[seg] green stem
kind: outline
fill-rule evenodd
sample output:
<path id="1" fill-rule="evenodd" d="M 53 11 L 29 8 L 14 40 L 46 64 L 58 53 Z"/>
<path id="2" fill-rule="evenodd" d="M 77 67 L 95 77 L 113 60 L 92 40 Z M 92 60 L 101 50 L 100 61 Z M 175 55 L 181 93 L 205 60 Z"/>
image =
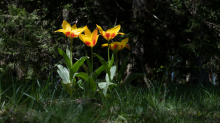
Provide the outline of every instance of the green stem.
<path id="1" fill-rule="evenodd" d="M 93 47 L 91 47 L 91 59 L 92 69 L 92 73 L 93 71 Z"/>
<path id="2" fill-rule="evenodd" d="M 117 51 L 116 53 L 116 77 L 118 77 L 118 62 L 117 55 Z"/>
<path id="3" fill-rule="evenodd" d="M 109 50 L 109 40 L 108 42 L 108 61 L 110 65 L 109 59 L 110 61 Z"/>
<path id="4" fill-rule="evenodd" d="M 71 43 L 71 44 L 70 57 L 71 65 L 72 67 L 72 57 L 73 49 L 72 51 L 73 45 L 72 47 L 73 43 L 72 45 L 73 39 L 70 39 Z"/>

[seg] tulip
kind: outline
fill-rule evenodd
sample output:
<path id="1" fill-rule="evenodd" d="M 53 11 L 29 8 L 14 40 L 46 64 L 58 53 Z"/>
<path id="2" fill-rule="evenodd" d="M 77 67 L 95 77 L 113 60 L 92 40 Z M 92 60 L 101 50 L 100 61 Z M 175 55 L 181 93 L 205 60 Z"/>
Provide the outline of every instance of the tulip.
<path id="1" fill-rule="evenodd" d="M 119 31 L 121 27 L 120 25 L 116 26 L 113 28 L 106 30 L 108 31 L 103 31 L 103 30 L 100 26 L 96 24 L 98 29 L 99 29 L 99 31 L 104 38 L 108 41 L 108 62 L 110 60 L 109 51 L 109 40 L 112 40 L 117 34 L 126 35 L 124 33 L 120 33 Z"/>
<path id="2" fill-rule="evenodd" d="M 112 50 L 114 50 L 118 47 L 117 51 L 121 50 L 125 47 L 130 50 L 130 48 L 128 44 L 127 43 L 129 39 L 130 38 L 127 38 L 125 39 L 120 42 L 113 42 L 109 44 L 109 48 Z M 106 44 L 102 44 L 102 47 L 104 47 L 108 46 L 108 43 L 104 43 Z"/>
<path id="3" fill-rule="evenodd" d="M 108 41 L 113 39 L 116 35 L 121 34 L 122 35 L 126 35 L 124 33 L 120 33 L 119 31 L 121 27 L 120 25 L 116 26 L 113 28 L 106 30 L 108 31 L 103 31 L 103 30 L 98 24 L 97 27 L 102 36 Z"/>
<path id="4" fill-rule="evenodd" d="M 84 34 L 80 34 L 79 37 L 87 46 L 91 47 L 91 58 L 92 68 L 91 68 L 93 72 L 93 48 L 96 44 L 99 36 L 98 34 L 98 30 L 96 28 L 93 32 L 92 34 L 91 32 L 87 27 L 85 30 L 85 36 Z"/>
<path id="5" fill-rule="evenodd" d="M 77 38 L 79 34 L 80 34 L 88 27 L 86 26 L 82 27 L 84 28 L 77 28 L 76 24 L 74 24 L 71 28 L 71 26 L 68 22 L 64 20 L 62 24 L 62 28 L 64 29 L 60 29 L 56 31 L 53 32 L 63 32 L 66 36 L 70 38 L 70 39 Z"/>
<path id="6" fill-rule="evenodd" d="M 86 45 L 90 47 L 94 47 L 96 45 L 99 35 L 98 36 L 98 31 L 99 30 L 95 29 L 92 34 L 91 32 L 87 27 L 85 30 L 85 36 L 84 34 L 80 34 L 79 37 Z"/>

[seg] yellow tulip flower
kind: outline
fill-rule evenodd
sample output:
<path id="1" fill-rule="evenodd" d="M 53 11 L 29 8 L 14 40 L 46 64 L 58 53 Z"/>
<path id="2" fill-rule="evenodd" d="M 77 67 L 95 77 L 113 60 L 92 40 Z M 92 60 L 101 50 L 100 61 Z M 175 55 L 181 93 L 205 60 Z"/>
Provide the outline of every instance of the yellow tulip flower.
<path id="1" fill-rule="evenodd" d="M 127 43 L 129 39 L 130 38 L 127 38 L 125 39 L 120 42 L 111 42 L 113 43 L 109 44 L 109 48 L 112 50 L 114 50 L 118 47 L 117 51 L 121 50 L 125 47 L 130 50 L 130 48 L 128 44 Z M 104 43 L 106 44 L 102 44 L 102 47 L 107 47 L 108 45 L 108 43 Z"/>
<path id="2" fill-rule="evenodd" d="M 77 38 L 79 34 L 80 34 L 88 27 L 86 26 L 82 28 L 77 28 L 76 24 L 74 24 L 71 28 L 71 26 L 68 22 L 64 20 L 62 24 L 62 28 L 64 29 L 60 29 L 56 31 L 53 32 L 63 32 L 66 36 L 70 38 L 70 39 Z"/>
<path id="3" fill-rule="evenodd" d="M 85 30 L 85 36 L 84 34 L 80 34 L 79 37 L 86 45 L 90 47 L 94 47 L 96 45 L 99 35 L 96 34 L 98 34 L 98 30 L 96 28 L 93 32 L 92 34 L 91 32 L 87 27 Z"/>
<path id="4" fill-rule="evenodd" d="M 96 24 L 99 31 L 104 38 L 109 41 L 110 40 L 111 40 L 118 34 L 124 35 L 124 33 L 117 32 L 120 30 L 121 26 L 120 25 L 116 26 L 113 28 L 106 30 L 108 31 L 103 31 L 101 27 L 100 26 Z"/>

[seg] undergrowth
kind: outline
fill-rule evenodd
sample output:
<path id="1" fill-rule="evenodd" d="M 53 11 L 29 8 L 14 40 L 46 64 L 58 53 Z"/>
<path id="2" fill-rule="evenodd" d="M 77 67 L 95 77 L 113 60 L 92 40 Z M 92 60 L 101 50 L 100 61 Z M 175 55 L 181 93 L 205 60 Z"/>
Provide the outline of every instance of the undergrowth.
<path id="1" fill-rule="evenodd" d="M 148 123 L 157 122 L 164 122 L 162 123 L 171 122 L 219 122 L 220 116 L 219 110 L 220 108 L 219 102 L 220 102 L 218 87 L 211 87 L 199 86 L 191 88 L 186 87 L 183 85 L 179 86 L 175 85 L 164 85 L 161 89 L 155 85 L 148 89 L 144 87 L 135 87 L 128 85 L 119 86 L 113 89 L 108 97 L 104 97 L 97 92 L 90 95 L 86 92 L 82 92 L 78 93 L 76 92 L 71 96 L 63 90 L 61 84 L 54 82 L 47 82 L 43 84 L 37 80 L 21 82 L 22 81 L 16 81 L 11 78 L 6 81 L 1 80 L 1 86 L 0 93 L 1 91 L 0 102 L 1 106 L 0 115 L 0 122 L 43 122 L 47 123 L 54 122 L 64 123 L 75 122 L 85 123 L 92 122 L 98 122 L 102 123 L 107 122 L 111 123 L 114 122 L 150 122 Z"/>

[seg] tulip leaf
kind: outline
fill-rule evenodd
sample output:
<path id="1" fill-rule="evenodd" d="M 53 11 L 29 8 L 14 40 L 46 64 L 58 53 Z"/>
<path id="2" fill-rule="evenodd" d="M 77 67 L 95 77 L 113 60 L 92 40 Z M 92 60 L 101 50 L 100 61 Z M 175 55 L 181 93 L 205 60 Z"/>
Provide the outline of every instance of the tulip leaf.
<path id="1" fill-rule="evenodd" d="M 98 87 L 104 91 L 102 92 L 105 97 L 107 96 L 107 90 L 110 89 L 110 91 L 113 86 L 117 86 L 117 84 L 113 83 L 109 80 L 109 78 L 113 79 L 113 75 L 112 77 L 107 76 L 109 75 L 107 73 L 105 78 L 106 82 L 102 82 L 98 83 Z M 112 74 L 114 75 L 114 74 L 116 70 L 116 66 L 113 66 L 111 69 Z"/>
<path id="2" fill-rule="evenodd" d="M 97 69 L 96 70 L 93 75 L 93 79 L 97 78 L 104 69 L 104 66 L 103 65 L 101 66 Z M 109 66 L 112 66 L 114 59 L 113 57 L 110 62 Z"/>
<path id="3" fill-rule="evenodd" d="M 63 83 L 63 81 L 61 81 L 63 87 L 65 91 L 66 91 L 71 95 L 72 95 L 74 90 L 73 90 L 71 86 L 73 85 L 70 83 Z"/>
<path id="4" fill-rule="evenodd" d="M 85 70 L 88 74 L 89 73 L 89 69 L 83 62 L 82 66 Z"/>
<path id="5" fill-rule="evenodd" d="M 106 72 L 109 76 L 110 78 L 110 69 L 108 65 L 104 59 L 99 55 L 95 53 L 94 53 L 98 58 L 102 64 Z"/>
<path id="6" fill-rule="evenodd" d="M 96 84 L 94 80 L 90 77 L 89 76 L 87 73 L 80 72 L 82 73 L 77 73 L 73 76 L 78 77 L 80 77 L 86 81 L 87 81 L 88 84 L 93 91 L 97 90 L 96 89 Z"/>
<path id="7" fill-rule="evenodd" d="M 60 76 L 62 79 L 64 84 L 66 84 L 71 83 L 69 77 L 69 73 L 68 69 L 59 64 L 57 65 L 58 69 L 57 71 Z"/>
<path id="8" fill-rule="evenodd" d="M 63 57 L 68 68 L 71 69 L 71 62 L 68 56 L 67 55 L 62 49 L 58 48 L 58 51 L 61 56 L 63 56 Z"/>
<path id="9" fill-rule="evenodd" d="M 76 73 L 78 70 L 81 65 L 82 67 L 82 65 L 86 59 L 90 58 L 86 56 L 84 56 L 82 57 L 75 63 L 74 64 L 71 68 L 71 71 L 72 69 L 73 73 Z"/>
<path id="10" fill-rule="evenodd" d="M 138 77 L 143 77 L 145 75 L 142 73 L 132 73 L 134 74 L 130 74 L 127 79 L 126 79 L 124 83 L 129 83 L 135 79 L 140 78 Z"/>
<path id="11" fill-rule="evenodd" d="M 93 72 L 92 66 L 93 68 L 93 66 L 90 60 L 88 58 L 86 61 L 89 69 L 89 73 L 92 74 Z M 88 56 L 86 50 L 85 51 L 85 55 Z"/>
<path id="12" fill-rule="evenodd" d="M 116 70 L 116 66 L 112 66 L 110 71 L 111 75 L 110 78 L 112 81 L 115 74 Z"/>
<path id="13" fill-rule="evenodd" d="M 98 87 L 102 90 L 104 90 L 102 92 L 105 97 L 107 96 L 107 91 L 110 87 L 117 86 L 115 83 L 109 82 L 100 82 L 99 84 L 98 82 Z M 108 78 L 108 77 L 107 76 L 107 78 Z"/>
<path id="14" fill-rule="evenodd" d="M 66 49 L 66 53 L 69 59 L 71 59 L 70 54 L 71 54 L 68 48 Z"/>
<path id="15" fill-rule="evenodd" d="M 104 69 L 103 65 L 101 66 L 97 69 L 95 71 L 93 75 L 92 73 L 92 77 L 95 81 L 96 79 Z"/>

